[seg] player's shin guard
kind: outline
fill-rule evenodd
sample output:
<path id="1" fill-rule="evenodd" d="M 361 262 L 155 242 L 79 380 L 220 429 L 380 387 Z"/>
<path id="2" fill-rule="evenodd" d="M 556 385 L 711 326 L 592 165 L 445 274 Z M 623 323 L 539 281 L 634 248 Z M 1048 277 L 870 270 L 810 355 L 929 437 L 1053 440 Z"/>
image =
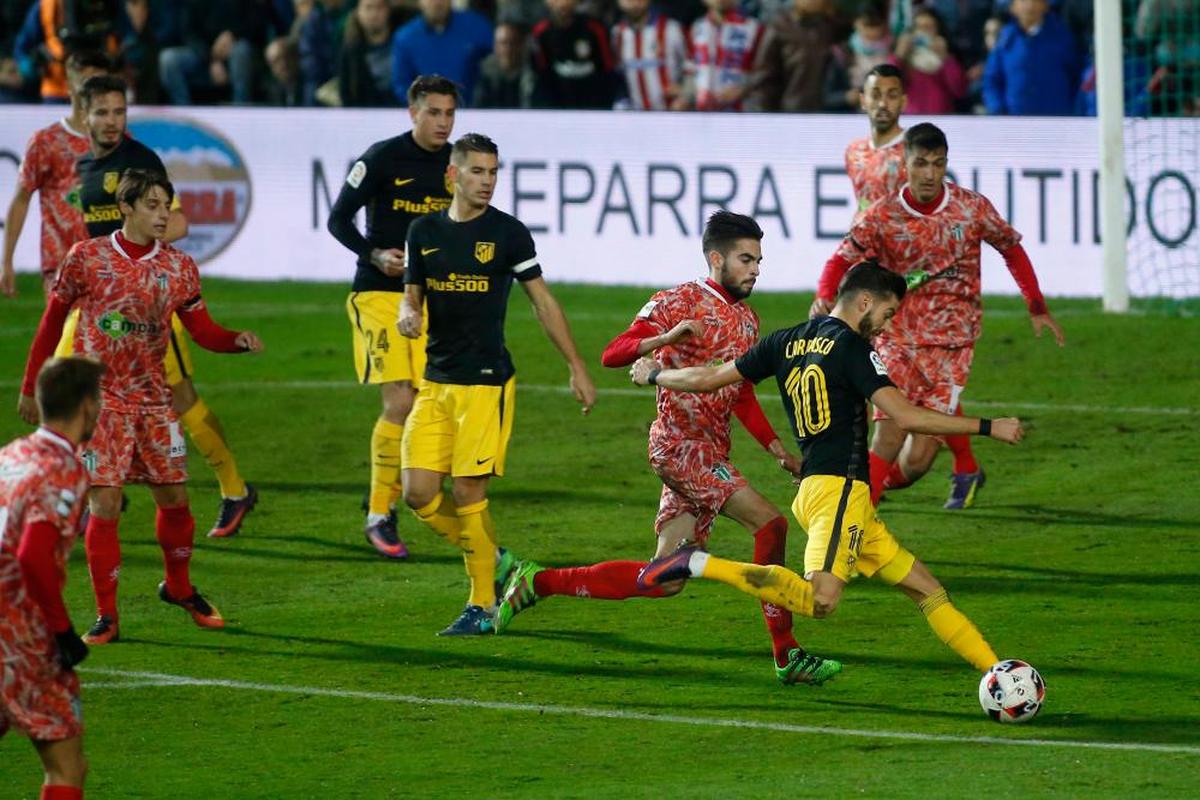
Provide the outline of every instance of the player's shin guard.
<path id="1" fill-rule="evenodd" d="M 870 494 L 872 505 L 877 506 L 884 491 L 884 482 L 893 464 L 879 456 L 875 452 L 869 451 L 869 460 Z"/>
<path id="2" fill-rule="evenodd" d="M 467 506 L 458 507 L 457 514 L 460 527 L 459 547 L 464 551 L 464 562 L 471 586 L 468 604 L 487 609 L 494 607 L 498 601 L 495 595 L 495 560 L 496 542 L 489 534 L 484 522 L 488 502 L 486 499 Z"/>
<path id="3" fill-rule="evenodd" d="M 764 566 L 726 560 L 701 552 L 692 556 L 692 576 L 722 582 L 763 601 L 809 617 L 813 617 L 813 591 L 811 583 L 782 566 L 772 565 Z"/>
<path id="4" fill-rule="evenodd" d="M 789 651 L 799 646 L 795 639 L 792 631 L 793 623 L 791 611 L 774 604 L 765 602 L 761 604 L 763 616 L 772 641 L 773 654 L 777 664 L 786 663 Z M 781 565 L 785 564 L 787 523 L 783 516 L 779 516 L 754 533 L 754 563 L 764 565 Z"/>
<path id="5" fill-rule="evenodd" d="M 85 534 L 85 550 L 97 605 L 98 615 L 110 617 L 114 621 L 118 619 L 117 608 L 117 591 L 121 559 L 120 545 L 118 535 L 118 520 L 102 519 L 93 514 L 89 516 Z"/>
<path id="6" fill-rule="evenodd" d="M 220 423 L 208 408 L 203 400 L 199 399 L 180 417 L 192 440 L 218 479 L 221 493 L 223 498 L 241 498 L 247 494 L 246 485 L 238 470 L 235 458 L 228 446 Z"/>
<path id="7" fill-rule="evenodd" d="M 547 569 L 537 573 L 534 579 L 534 589 L 539 598 L 554 595 L 569 595 L 595 599 L 620 600 L 636 597 L 664 597 L 662 586 L 642 590 L 637 584 L 638 573 L 646 566 L 646 562 L 624 561 L 610 561 L 583 567 L 558 569 Z"/>
<path id="8" fill-rule="evenodd" d="M 175 599 L 185 599 L 191 596 L 194 592 L 189 575 L 189 566 L 193 548 L 195 523 L 189 507 L 183 506 L 157 509 L 156 520 L 156 536 L 163 554 L 167 592 Z"/>
<path id="9" fill-rule="evenodd" d="M 413 510 L 416 516 L 451 544 L 455 546 L 460 546 L 461 530 L 461 524 L 456 507 L 452 499 L 439 492 L 429 504 L 419 509 Z"/>
<path id="10" fill-rule="evenodd" d="M 941 640 L 979 671 L 985 671 L 999 660 L 994 652 L 974 624 L 951 603 L 944 588 L 928 596 L 918 604 L 934 632 Z"/>
<path id="11" fill-rule="evenodd" d="M 953 472 L 957 474 L 966 474 L 978 472 L 980 467 L 974 457 L 970 442 L 970 435 L 946 435 L 944 440 L 954 459 Z M 954 411 L 956 416 L 962 416 L 961 404 L 959 404 Z"/>
<path id="12" fill-rule="evenodd" d="M 403 433 L 403 425 L 390 422 L 380 417 L 375 424 L 370 441 L 371 481 L 368 512 L 373 515 L 387 515 L 395 498 L 396 488 L 400 485 L 401 465 L 401 444 Z"/>

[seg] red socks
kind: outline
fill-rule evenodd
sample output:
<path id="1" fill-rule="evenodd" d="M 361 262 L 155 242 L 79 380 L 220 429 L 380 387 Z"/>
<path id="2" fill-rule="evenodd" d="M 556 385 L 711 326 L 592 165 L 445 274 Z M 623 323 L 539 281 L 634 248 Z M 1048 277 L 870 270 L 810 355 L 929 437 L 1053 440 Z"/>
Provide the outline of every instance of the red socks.
<path id="1" fill-rule="evenodd" d="M 871 450 L 869 456 L 870 495 L 872 504 L 877 507 L 884 490 L 884 481 L 892 466 L 891 462 L 886 461 Z"/>
<path id="2" fill-rule="evenodd" d="M 40 800 L 83 800 L 84 795 L 82 788 L 63 785 L 43 785 L 40 794 Z"/>
<path id="3" fill-rule="evenodd" d="M 195 592 L 190 581 L 188 569 L 193 547 L 195 524 L 189 507 L 185 506 L 169 508 L 158 508 L 156 516 L 156 537 L 162 550 L 166 576 L 167 591 L 174 599 L 181 600 L 189 597 Z"/>
<path id="4" fill-rule="evenodd" d="M 102 519 L 93 514 L 89 516 L 85 534 L 85 550 L 97 605 L 98 615 L 107 616 L 115 621 L 118 617 L 116 600 L 121 558 L 118 534 L 118 521 Z"/>
<path id="5" fill-rule="evenodd" d="M 534 589 L 539 597 L 554 595 L 569 595 L 596 599 L 619 600 L 634 597 L 662 597 L 663 592 L 660 586 L 645 591 L 637 587 L 637 575 L 647 562 L 623 561 L 609 561 L 585 567 L 543 570 L 534 577 Z"/>
<path id="6" fill-rule="evenodd" d="M 763 617 L 772 640 L 773 653 L 777 666 L 786 664 L 788 651 L 799 646 L 792 633 L 793 621 L 791 612 L 784 608 L 765 602 L 761 604 Z M 784 565 L 786 548 L 787 521 L 783 516 L 779 516 L 765 525 L 754 534 L 754 563 Z"/>
<path id="7" fill-rule="evenodd" d="M 970 444 L 970 435 L 959 435 L 943 436 L 947 446 L 953 454 L 954 462 L 953 472 L 957 474 L 975 473 L 979 471 L 979 466 L 974 457 Z M 955 416 L 962 416 L 961 404 L 955 410 Z"/>

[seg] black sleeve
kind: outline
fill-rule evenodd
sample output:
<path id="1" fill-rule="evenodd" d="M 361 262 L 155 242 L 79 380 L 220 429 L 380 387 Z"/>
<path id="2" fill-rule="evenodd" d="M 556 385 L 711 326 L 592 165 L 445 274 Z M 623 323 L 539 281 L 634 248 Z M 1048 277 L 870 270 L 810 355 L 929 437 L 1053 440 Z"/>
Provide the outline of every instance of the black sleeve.
<path id="1" fill-rule="evenodd" d="M 371 198 L 382 177 L 382 169 L 376 147 L 372 147 L 352 166 L 331 209 L 327 224 L 328 231 L 344 246 L 360 257 L 364 262 L 369 260 L 371 245 L 357 227 L 354 218 L 359 209 L 363 208 Z"/>
<path id="2" fill-rule="evenodd" d="M 882 360 L 867 341 L 856 335 L 846 338 L 850 345 L 845 352 L 844 368 L 847 379 L 856 390 L 868 399 L 879 389 L 894 385 Z"/>
<path id="3" fill-rule="evenodd" d="M 426 271 L 420 243 L 423 231 L 422 219 L 418 218 L 409 226 L 406 243 L 406 253 L 404 281 L 406 285 L 417 285 L 424 286 Z"/>
<path id="4" fill-rule="evenodd" d="M 531 234 L 526 225 L 513 217 L 510 223 L 511 229 L 509 235 L 508 254 L 508 267 L 519 281 L 525 282 L 542 276 L 542 270 L 537 259 L 536 248 Z"/>
<path id="5" fill-rule="evenodd" d="M 772 333 L 759 341 L 735 361 L 735 366 L 744 379 L 756 384 L 761 381 L 776 374 L 784 344 L 791 337 L 792 329 L 783 329 Z"/>

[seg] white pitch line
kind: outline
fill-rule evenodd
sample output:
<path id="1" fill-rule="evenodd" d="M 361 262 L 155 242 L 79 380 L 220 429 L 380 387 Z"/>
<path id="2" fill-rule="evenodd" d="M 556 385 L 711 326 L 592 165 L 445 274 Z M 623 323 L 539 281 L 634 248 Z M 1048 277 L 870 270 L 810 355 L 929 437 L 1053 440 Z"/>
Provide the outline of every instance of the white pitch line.
<path id="1" fill-rule="evenodd" d="M 210 687 L 269 693 L 304 695 L 428 706 L 438 706 L 670 724 L 700 727 L 731 728 L 800 734 L 956 744 L 1029 746 L 1116 751 L 1152 752 L 1200 755 L 1200 746 L 1131 742 L 1112 742 L 1077 740 L 1012 739 L 995 736 L 964 736 L 897 731 L 879 731 L 823 726 L 811 726 L 753 720 L 660 714 L 614 709 L 507 702 L 448 697 L 435 698 L 412 695 L 201 678 L 148 672 L 126 671 L 104 668 L 85 668 L 86 673 L 144 680 L 149 686 L 188 687 Z M 139 688 L 133 683 L 98 683 L 85 686 L 92 691 L 107 688 Z"/>
<path id="2" fill-rule="evenodd" d="M 966 406 L 1015 410 L 1160 416 L 1200 416 L 1200 408 L 1184 407 L 1114 406 L 1083 404 L 993 400 L 975 400 L 967 398 Z M 363 385 L 353 381 L 327 380 L 296 380 L 292 381 L 237 381 L 200 384 L 204 390 L 254 391 L 313 391 L 359 389 Z M 600 396 L 653 398 L 653 393 L 647 389 L 631 387 L 598 389 Z M 518 391 L 559 394 L 570 394 L 571 390 L 566 385 L 525 384 L 518 382 Z M 19 380 L 0 380 L 0 389 L 20 388 Z M 781 399 L 773 392 L 763 392 L 758 399 L 778 403 Z"/>

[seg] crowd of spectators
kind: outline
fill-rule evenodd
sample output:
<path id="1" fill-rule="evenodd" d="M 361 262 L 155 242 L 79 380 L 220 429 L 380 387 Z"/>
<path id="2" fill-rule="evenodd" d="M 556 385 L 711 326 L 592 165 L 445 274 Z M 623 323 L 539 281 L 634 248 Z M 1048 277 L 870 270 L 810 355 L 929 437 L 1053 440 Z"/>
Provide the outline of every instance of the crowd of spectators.
<path id="1" fill-rule="evenodd" d="M 215 103 L 366 107 L 400 106 L 414 76 L 439 72 L 461 85 L 466 104 L 477 107 L 790 112 L 851 112 L 858 108 L 858 88 L 871 67 L 888 62 L 904 71 L 910 114 L 1081 115 L 1095 114 L 1095 70 L 1092 55 L 1093 0 L 702 0 L 0 0 L 0 102 L 66 101 L 63 59 L 71 48 L 103 49 L 123 68 L 138 103 L 187 105 Z M 1200 115 L 1200 0 L 1121 0 L 1126 24 L 1126 102 L 1129 114 Z"/>

